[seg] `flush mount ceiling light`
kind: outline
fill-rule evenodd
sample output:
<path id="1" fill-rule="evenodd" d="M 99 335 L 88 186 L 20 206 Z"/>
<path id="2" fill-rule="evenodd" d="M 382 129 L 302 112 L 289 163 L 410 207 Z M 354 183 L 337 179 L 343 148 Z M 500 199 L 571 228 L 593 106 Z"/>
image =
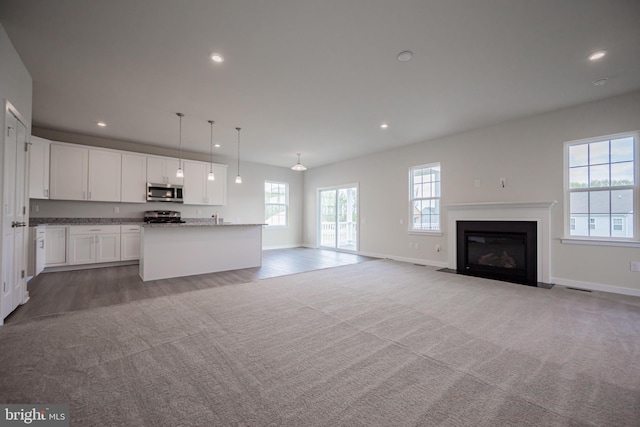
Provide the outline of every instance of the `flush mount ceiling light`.
<path id="1" fill-rule="evenodd" d="M 384 123 L 380 125 L 380 128 L 385 129 L 389 128 L 388 127 L 388 124 Z"/>
<path id="2" fill-rule="evenodd" d="M 224 57 L 221 54 L 214 52 L 210 54 L 210 56 L 211 60 L 217 63 L 221 63 L 224 61 Z"/>
<path id="3" fill-rule="evenodd" d="M 106 127 L 106 123 L 102 121 L 98 121 L 97 124 L 97 126 L 102 127 Z"/>
<path id="4" fill-rule="evenodd" d="M 179 118 L 179 166 L 176 173 L 176 177 L 180 178 L 184 178 L 184 173 L 182 167 L 181 152 L 182 148 L 181 135 L 181 127 L 182 119 L 185 115 L 182 113 L 176 113 L 176 114 Z"/>
<path id="5" fill-rule="evenodd" d="M 240 127 L 236 127 L 236 129 L 238 133 L 238 146 L 237 151 L 238 149 L 237 164 L 237 175 L 235 179 L 235 183 L 237 184 L 241 184 L 242 183 L 242 179 L 240 175 L 240 132 L 241 128 Z"/>
<path id="6" fill-rule="evenodd" d="M 210 123 L 211 129 L 210 138 L 211 144 L 210 153 L 211 151 L 210 162 L 210 171 L 207 179 L 210 181 L 214 181 L 215 177 L 212 169 L 213 161 L 213 124 L 216 123 L 212 120 L 207 121 Z"/>
<path id="7" fill-rule="evenodd" d="M 598 60 L 602 58 L 606 55 L 606 51 L 602 50 L 601 51 L 597 51 L 591 54 L 588 58 L 590 61 L 594 61 Z"/>
<path id="8" fill-rule="evenodd" d="M 297 153 L 298 159 L 298 161 L 291 169 L 295 171 L 304 171 L 308 169 L 303 165 L 301 164 L 300 159 L 300 153 Z"/>
<path id="9" fill-rule="evenodd" d="M 399 54 L 398 53 L 397 59 L 402 62 L 406 62 L 412 59 L 413 53 L 410 51 L 404 51 Z"/>
<path id="10" fill-rule="evenodd" d="M 606 84 L 608 80 L 608 78 L 602 78 L 595 80 L 592 82 L 594 86 L 602 86 Z"/>

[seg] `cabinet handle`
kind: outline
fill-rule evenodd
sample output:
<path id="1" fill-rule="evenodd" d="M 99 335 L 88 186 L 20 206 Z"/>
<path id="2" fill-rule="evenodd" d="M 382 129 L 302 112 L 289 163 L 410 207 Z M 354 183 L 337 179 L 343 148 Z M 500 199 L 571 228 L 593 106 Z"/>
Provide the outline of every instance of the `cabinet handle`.
<path id="1" fill-rule="evenodd" d="M 103 231 L 100 229 L 91 229 L 88 231 Z"/>
<path id="2" fill-rule="evenodd" d="M 49 197 L 49 190 L 47 189 L 44 190 L 44 195 L 45 197 Z"/>
<path id="3" fill-rule="evenodd" d="M 45 242 L 46 241 L 42 240 L 40 246 L 41 249 L 44 249 L 44 246 Z"/>

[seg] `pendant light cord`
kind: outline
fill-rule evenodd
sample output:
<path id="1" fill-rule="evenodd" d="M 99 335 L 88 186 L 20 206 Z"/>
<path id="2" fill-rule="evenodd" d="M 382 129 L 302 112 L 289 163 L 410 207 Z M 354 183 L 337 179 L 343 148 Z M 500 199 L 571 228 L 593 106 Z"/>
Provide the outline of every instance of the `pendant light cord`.
<path id="1" fill-rule="evenodd" d="M 238 176 L 240 176 L 240 132 L 241 128 L 239 127 L 235 128 L 238 132 L 238 145 L 237 149 L 238 153 L 237 164 Z"/>
<path id="2" fill-rule="evenodd" d="M 210 126 L 211 124 L 211 129 L 210 156 L 210 173 L 212 173 L 213 153 L 213 126 L 215 122 L 216 121 L 210 120 L 209 119 Z"/>
<path id="3" fill-rule="evenodd" d="M 185 115 L 182 113 L 175 113 L 178 115 L 179 119 L 179 169 L 181 169 L 181 158 L 182 142 L 181 137 L 182 117 Z"/>

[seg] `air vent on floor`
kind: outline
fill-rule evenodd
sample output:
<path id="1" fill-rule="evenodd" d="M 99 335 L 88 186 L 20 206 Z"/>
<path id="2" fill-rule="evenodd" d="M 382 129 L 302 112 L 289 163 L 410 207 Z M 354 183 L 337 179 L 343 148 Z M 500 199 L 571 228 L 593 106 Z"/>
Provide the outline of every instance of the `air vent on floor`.
<path id="1" fill-rule="evenodd" d="M 591 293 L 592 292 L 591 290 L 575 288 L 571 287 L 567 287 L 567 289 L 572 290 L 578 291 Z"/>

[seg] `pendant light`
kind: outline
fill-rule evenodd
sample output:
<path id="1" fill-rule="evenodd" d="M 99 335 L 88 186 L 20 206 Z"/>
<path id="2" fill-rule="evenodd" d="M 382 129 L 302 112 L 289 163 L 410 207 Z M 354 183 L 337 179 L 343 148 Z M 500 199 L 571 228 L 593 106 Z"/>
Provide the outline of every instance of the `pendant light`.
<path id="1" fill-rule="evenodd" d="M 300 159 L 300 153 L 297 153 L 298 159 L 298 161 L 291 169 L 295 171 L 304 171 L 308 169 L 303 165 L 301 164 Z"/>
<path id="2" fill-rule="evenodd" d="M 210 164 L 210 171 L 207 179 L 210 181 L 214 181 L 215 177 L 212 169 L 213 159 L 213 124 L 216 123 L 212 120 L 207 121 L 210 123 L 211 127 L 211 142 L 210 146 L 211 151 Z"/>
<path id="3" fill-rule="evenodd" d="M 242 179 L 240 175 L 240 132 L 241 128 L 240 127 L 236 127 L 236 129 L 238 133 L 238 150 L 237 169 L 237 175 L 235 181 L 236 184 L 240 184 L 242 183 Z"/>
<path id="4" fill-rule="evenodd" d="M 179 118 L 179 165 L 176 173 L 176 177 L 178 178 L 182 178 L 184 177 L 184 173 L 182 168 L 181 149 L 182 151 L 181 131 L 181 127 L 182 119 L 185 115 L 182 113 L 176 113 L 176 114 Z"/>

